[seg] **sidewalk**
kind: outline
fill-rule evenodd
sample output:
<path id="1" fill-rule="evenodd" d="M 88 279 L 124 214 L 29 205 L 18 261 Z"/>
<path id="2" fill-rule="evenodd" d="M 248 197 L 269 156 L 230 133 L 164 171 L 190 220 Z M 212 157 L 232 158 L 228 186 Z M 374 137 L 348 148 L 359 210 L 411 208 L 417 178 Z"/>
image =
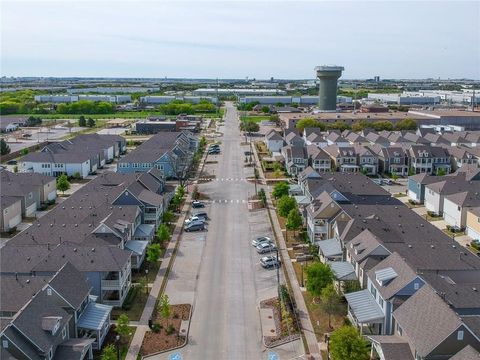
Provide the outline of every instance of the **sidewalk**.
<path id="1" fill-rule="evenodd" d="M 266 190 L 268 212 L 269 211 L 275 236 L 277 240 L 282 259 L 286 259 L 283 262 L 294 296 L 297 307 L 299 317 L 302 330 L 305 337 L 308 348 L 311 358 L 316 359 L 322 359 L 319 346 L 303 296 L 292 264 L 288 253 L 284 237 L 276 214 L 274 208 L 271 197 L 270 192 Z M 258 157 L 257 151 L 255 146 L 253 146 L 255 159 L 261 179 L 265 182 L 264 174 Z"/>

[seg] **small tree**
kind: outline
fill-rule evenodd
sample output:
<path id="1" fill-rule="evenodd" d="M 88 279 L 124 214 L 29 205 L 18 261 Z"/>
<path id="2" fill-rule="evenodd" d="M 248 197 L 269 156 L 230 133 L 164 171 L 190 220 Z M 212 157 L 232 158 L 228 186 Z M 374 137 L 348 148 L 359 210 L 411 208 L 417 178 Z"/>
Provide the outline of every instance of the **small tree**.
<path id="1" fill-rule="evenodd" d="M 289 213 L 291 210 L 296 208 L 296 202 L 294 198 L 287 195 L 283 195 L 278 201 L 278 202 L 277 206 L 279 214 L 283 217 L 287 217 Z"/>
<path id="2" fill-rule="evenodd" d="M 122 337 L 126 337 L 130 334 L 130 330 L 129 325 L 130 321 L 128 315 L 124 314 L 121 314 L 117 320 L 117 324 L 115 329 L 118 334 Z"/>
<path id="3" fill-rule="evenodd" d="M 165 224 L 161 224 L 157 232 L 157 236 L 158 240 L 162 243 L 166 241 L 170 238 L 170 232 L 168 226 Z"/>
<path id="4" fill-rule="evenodd" d="M 87 126 L 90 127 L 95 127 L 96 125 L 96 123 L 94 119 L 93 118 L 89 118 L 87 122 Z"/>
<path id="5" fill-rule="evenodd" d="M 173 221 L 174 217 L 174 215 L 172 211 L 167 211 L 163 213 L 162 218 L 162 222 L 168 224 L 169 224 Z"/>
<path id="6" fill-rule="evenodd" d="M 415 175 L 415 171 L 411 166 L 408 171 L 408 176 L 412 176 Z"/>
<path id="7" fill-rule="evenodd" d="M 437 176 L 445 176 L 446 174 L 446 172 L 444 168 L 438 168 L 437 172 Z"/>
<path id="8" fill-rule="evenodd" d="M 268 113 L 270 112 L 270 108 L 267 106 L 262 106 L 261 111 L 264 113 Z"/>
<path id="9" fill-rule="evenodd" d="M 299 212 L 295 207 L 294 209 L 290 210 L 290 211 L 287 217 L 286 228 L 288 230 L 290 230 L 294 231 L 294 236 L 296 235 L 295 232 L 301 228 L 303 221 L 302 223 L 302 218 Z"/>
<path id="10" fill-rule="evenodd" d="M 159 244 L 152 244 L 147 247 L 146 256 L 148 262 L 151 263 L 157 263 L 161 255 L 162 250 Z"/>
<path id="11" fill-rule="evenodd" d="M 320 296 L 323 289 L 329 284 L 333 281 L 333 273 L 329 265 L 318 262 L 314 262 L 305 269 L 307 277 L 306 286 L 307 290 L 314 296 Z"/>
<path id="12" fill-rule="evenodd" d="M 18 173 L 18 165 L 15 165 L 13 168 L 13 172 L 16 173 Z"/>
<path id="13" fill-rule="evenodd" d="M 330 353 L 333 360 L 349 360 L 353 359 L 358 360 L 368 360 L 369 358 L 368 344 L 359 333 L 357 329 L 351 326 L 343 326 L 331 334 L 330 339 Z"/>
<path id="14" fill-rule="evenodd" d="M 117 360 L 116 350 L 114 344 L 110 344 L 106 346 L 105 346 L 103 350 L 102 349 L 101 360 Z"/>
<path id="15" fill-rule="evenodd" d="M 329 328 L 332 329 L 331 322 L 331 316 L 340 313 L 341 309 L 341 297 L 339 296 L 332 283 L 329 283 L 326 287 L 322 289 L 320 297 L 321 297 L 321 307 L 324 312 L 328 314 L 328 320 Z"/>
<path id="16" fill-rule="evenodd" d="M 0 154 L 2 155 L 6 155 L 10 153 L 10 148 L 4 139 L 0 139 Z"/>
<path id="17" fill-rule="evenodd" d="M 398 180 L 398 175 L 395 173 L 394 172 L 391 176 L 392 180 L 394 181 Z"/>
<path id="18" fill-rule="evenodd" d="M 158 305 L 160 314 L 162 317 L 163 318 L 167 320 L 167 324 L 168 324 L 168 320 L 171 314 L 171 309 L 168 295 L 164 294 L 160 297 L 160 301 Z"/>
<path id="19" fill-rule="evenodd" d="M 81 176 L 79 172 L 75 172 L 72 174 L 72 178 L 76 179 L 77 180 L 81 178 Z"/>
<path id="20" fill-rule="evenodd" d="M 79 127 L 86 127 L 87 123 L 85 118 L 82 114 L 79 118 L 79 122 L 78 123 Z"/>
<path id="21" fill-rule="evenodd" d="M 62 191 L 63 195 L 66 190 L 70 189 L 70 183 L 66 174 L 62 174 L 57 180 L 57 190 Z"/>
<path id="22" fill-rule="evenodd" d="M 185 194 L 185 188 L 184 186 L 180 186 L 178 187 L 176 192 L 179 198 L 183 198 L 183 197 Z"/>
<path id="23" fill-rule="evenodd" d="M 199 144 L 200 148 L 204 148 L 206 146 L 207 142 L 206 138 L 204 137 L 206 136 L 202 136 L 202 137 L 199 142 Z"/>
<path id="24" fill-rule="evenodd" d="M 286 195 L 288 195 L 289 187 L 288 183 L 286 182 L 278 182 L 274 187 L 272 192 L 272 196 L 277 199 L 282 197 Z"/>
<path id="25" fill-rule="evenodd" d="M 20 151 L 20 155 L 24 156 L 28 154 L 29 152 L 28 148 L 25 148 Z"/>

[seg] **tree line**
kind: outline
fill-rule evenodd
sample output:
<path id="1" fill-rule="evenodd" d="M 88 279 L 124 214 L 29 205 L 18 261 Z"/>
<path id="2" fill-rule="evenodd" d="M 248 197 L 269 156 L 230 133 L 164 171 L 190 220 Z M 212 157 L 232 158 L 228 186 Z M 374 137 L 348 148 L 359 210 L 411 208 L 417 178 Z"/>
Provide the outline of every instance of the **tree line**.
<path id="1" fill-rule="evenodd" d="M 361 120 L 351 125 L 342 121 L 338 121 L 334 123 L 329 123 L 321 122 L 312 118 L 305 118 L 297 122 L 296 127 L 300 132 L 309 127 L 319 128 L 323 131 L 330 130 L 337 130 L 342 131 L 347 130 L 360 131 L 364 129 L 372 129 L 377 131 L 388 130 L 386 131 L 401 130 L 417 130 L 417 124 L 414 119 L 407 118 L 403 119 L 395 124 L 387 120 L 379 121 L 365 120 Z"/>

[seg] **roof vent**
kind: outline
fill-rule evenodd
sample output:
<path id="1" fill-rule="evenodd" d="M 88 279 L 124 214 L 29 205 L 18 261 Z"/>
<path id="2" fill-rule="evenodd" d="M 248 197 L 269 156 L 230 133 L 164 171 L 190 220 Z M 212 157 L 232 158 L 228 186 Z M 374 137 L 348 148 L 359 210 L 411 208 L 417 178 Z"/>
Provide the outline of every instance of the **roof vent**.
<path id="1" fill-rule="evenodd" d="M 65 206 L 62 206 L 62 209 L 65 209 Z"/>
<path id="2" fill-rule="evenodd" d="M 66 224 L 62 224 L 62 227 L 66 227 Z"/>
<path id="3" fill-rule="evenodd" d="M 432 248 L 433 250 L 435 247 L 433 244 L 429 246 Z"/>
<path id="4" fill-rule="evenodd" d="M 451 246 L 454 248 L 456 248 L 456 245 L 454 244 Z"/>
<path id="5" fill-rule="evenodd" d="M 37 223 L 37 227 L 40 227 L 40 223 Z"/>
<path id="6" fill-rule="evenodd" d="M 410 244 L 408 244 L 408 248 L 412 248 L 412 245 Z"/>
<path id="7" fill-rule="evenodd" d="M 472 290 L 475 292 L 477 292 L 477 288 L 476 287 L 472 287 Z"/>
<path id="8" fill-rule="evenodd" d="M 73 251 L 76 252 L 77 252 L 77 248 L 74 248 Z"/>
<path id="9" fill-rule="evenodd" d="M 52 224 L 51 222 L 50 227 L 53 227 L 53 223 Z"/>
<path id="10" fill-rule="evenodd" d="M 27 279 L 26 282 L 27 284 L 30 283 L 30 279 Z M 475 289 L 475 288 L 474 289 Z M 474 290 L 475 291 L 475 290 Z"/>
<path id="11" fill-rule="evenodd" d="M 78 224 L 75 224 L 75 227 L 78 227 Z"/>

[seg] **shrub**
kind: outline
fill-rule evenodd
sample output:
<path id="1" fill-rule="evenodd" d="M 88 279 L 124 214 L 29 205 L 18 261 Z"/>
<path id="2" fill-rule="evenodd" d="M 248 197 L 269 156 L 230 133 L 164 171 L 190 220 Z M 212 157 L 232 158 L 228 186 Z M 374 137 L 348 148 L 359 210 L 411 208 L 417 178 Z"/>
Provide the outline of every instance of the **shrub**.
<path id="1" fill-rule="evenodd" d="M 166 330 L 166 334 L 169 335 L 173 334 L 175 332 L 175 328 L 174 328 L 173 324 L 169 324 Z"/>
<path id="2" fill-rule="evenodd" d="M 156 323 L 155 322 L 152 326 L 152 331 L 155 333 L 159 333 L 161 330 L 162 326 L 160 324 Z"/>

